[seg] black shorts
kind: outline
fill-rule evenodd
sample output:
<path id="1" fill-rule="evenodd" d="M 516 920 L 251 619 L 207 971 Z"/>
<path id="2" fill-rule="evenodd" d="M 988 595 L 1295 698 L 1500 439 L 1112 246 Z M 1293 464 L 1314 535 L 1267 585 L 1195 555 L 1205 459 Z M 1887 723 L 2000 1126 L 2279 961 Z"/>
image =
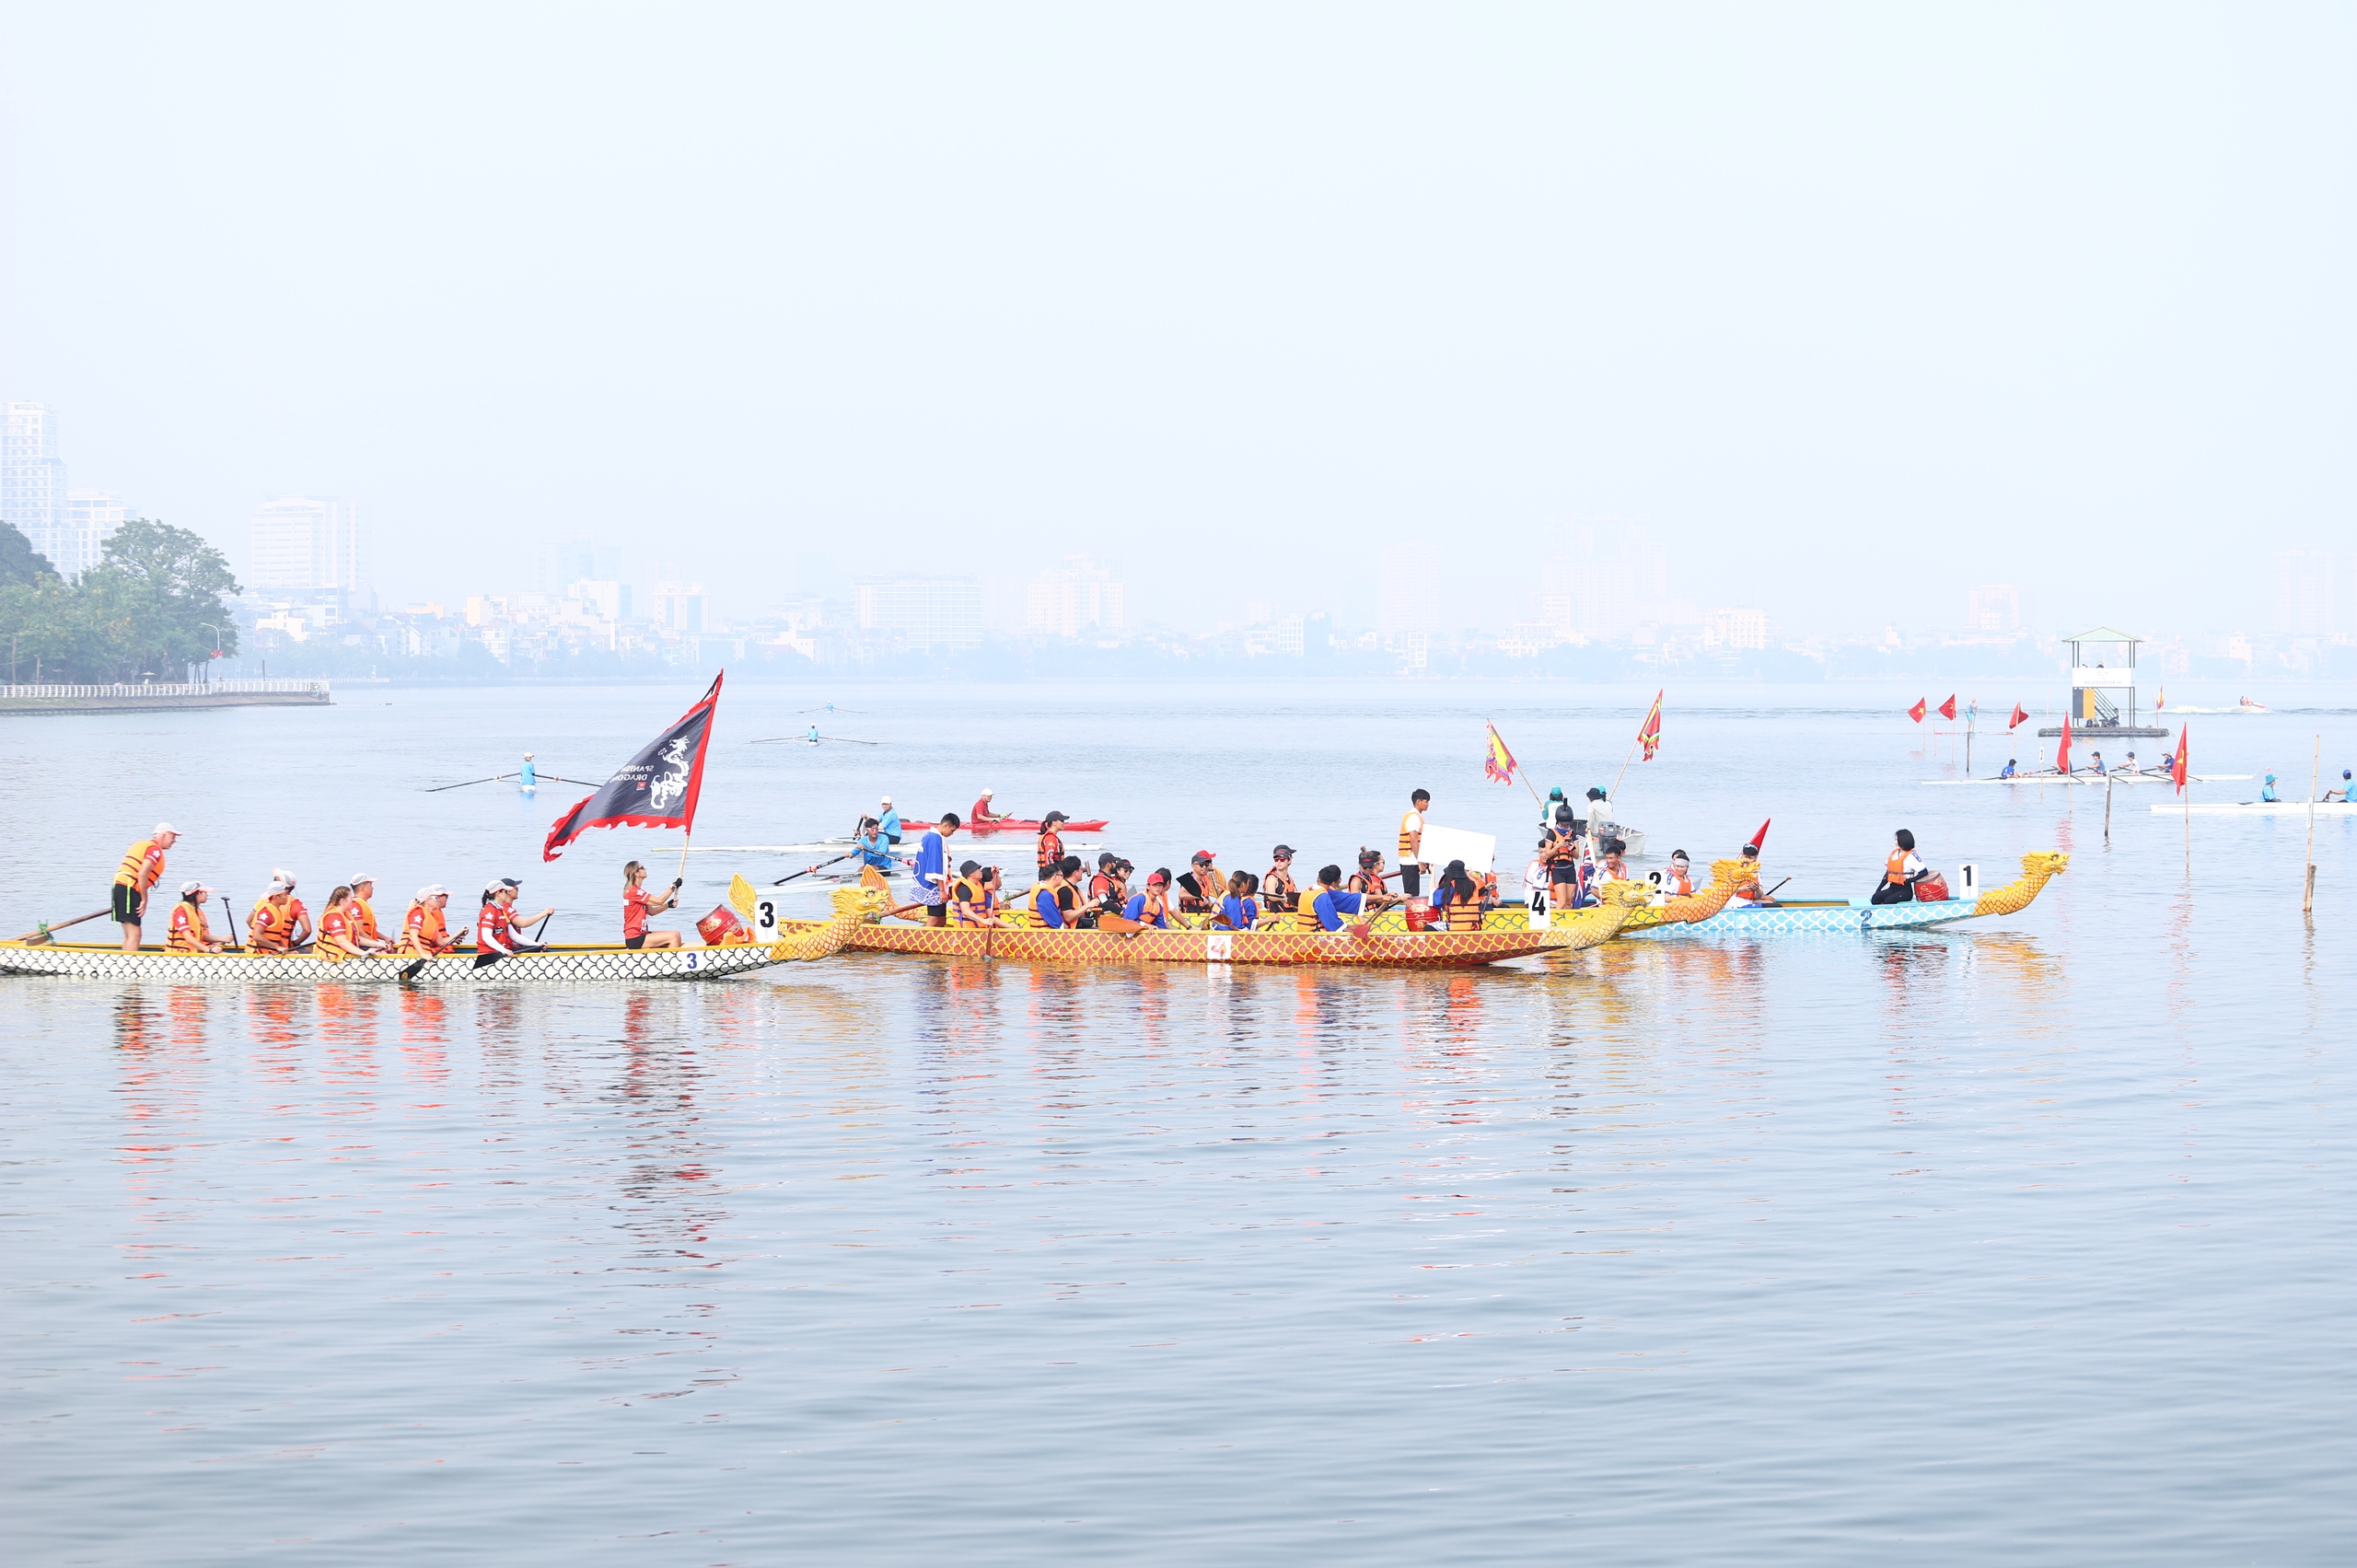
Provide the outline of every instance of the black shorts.
<path id="1" fill-rule="evenodd" d="M 1578 877 L 1577 866 L 1572 865 L 1557 864 L 1550 867 L 1550 883 L 1558 886 L 1576 884 Z"/>
<path id="2" fill-rule="evenodd" d="M 113 920 L 120 923 L 138 924 L 142 923 L 145 895 L 130 884 L 115 883 L 112 887 L 111 912 Z"/>
<path id="3" fill-rule="evenodd" d="M 623 945 L 626 948 L 634 949 L 642 949 L 646 939 L 643 933 L 641 935 L 626 938 Z"/>
<path id="4" fill-rule="evenodd" d="M 1421 868 L 1418 864 L 1409 863 L 1400 866 L 1398 875 L 1403 893 L 1409 897 L 1419 896 L 1421 891 Z"/>

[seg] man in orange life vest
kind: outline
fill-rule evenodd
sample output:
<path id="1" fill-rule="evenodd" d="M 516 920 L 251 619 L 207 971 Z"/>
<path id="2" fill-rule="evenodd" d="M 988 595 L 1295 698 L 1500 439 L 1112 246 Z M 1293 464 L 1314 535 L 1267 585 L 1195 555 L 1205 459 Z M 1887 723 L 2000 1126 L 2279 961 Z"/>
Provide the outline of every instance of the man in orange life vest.
<path id="1" fill-rule="evenodd" d="M 1399 876 L 1401 893 L 1409 898 L 1420 895 L 1422 875 L 1431 867 L 1422 861 L 1422 838 L 1431 797 L 1428 790 L 1417 789 L 1412 793 L 1411 809 L 1401 818 L 1398 841 Z"/>
<path id="2" fill-rule="evenodd" d="M 270 883 L 263 898 L 255 904 L 249 917 L 249 933 L 252 949 L 258 953 L 288 953 L 296 944 L 296 929 L 298 917 L 289 886 L 280 879 Z"/>
<path id="3" fill-rule="evenodd" d="M 150 836 L 134 843 L 124 854 L 113 880 L 111 894 L 111 917 L 122 926 L 122 951 L 136 952 L 142 941 L 141 926 L 147 896 L 161 876 L 166 863 L 166 852 L 177 842 L 177 831 L 168 822 L 159 822 Z"/>
<path id="4" fill-rule="evenodd" d="M 372 876 L 361 875 L 350 879 L 351 895 L 346 901 L 347 938 L 365 951 L 375 953 L 389 951 L 393 945 L 379 930 L 371 902 L 374 889 Z"/>

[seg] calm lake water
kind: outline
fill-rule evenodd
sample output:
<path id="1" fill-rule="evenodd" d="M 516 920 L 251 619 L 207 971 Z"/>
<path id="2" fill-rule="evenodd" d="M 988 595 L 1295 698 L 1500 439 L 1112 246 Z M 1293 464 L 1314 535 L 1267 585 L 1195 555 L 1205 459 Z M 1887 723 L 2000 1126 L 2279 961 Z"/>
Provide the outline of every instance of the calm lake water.
<path id="1" fill-rule="evenodd" d="M 2316 915 L 2300 914 L 2305 820 L 2193 819 L 2152 814 L 2165 789 L 2099 793 L 1927 786 L 1962 763 L 1899 711 L 1924 691 L 1743 686 L 1671 691 L 1663 756 L 1630 768 L 1621 816 L 1706 863 L 1773 817 L 1766 859 L 1794 897 L 1867 891 L 1895 826 L 2002 882 L 2026 850 L 2067 849 L 2072 866 L 2022 917 L 1908 938 L 1617 944 L 1570 959 L 1439 977 L 1173 969 L 1119 975 L 853 955 L 714 986 L 529 990 L 227 989 L 0 979 L 0 1288 L 6 1288 L 4 1552 L 12 1563 L 1434 1562 L 2341 1562 L 2357 1548 L 2356 823 L 2318 824 Z M 881 791 L 928 815 L 995 787 L 1003 808 L 1112 817 L 1104 842 L 1148 867 L 1206 847 L 1252 870 L 1283 838 L 1311 865 L 1389 842 L 1411 786 L 1434 790 L 1434 819 L 1527 848 L 1532 799 L 1481 780 L 1482 720 L 1492 717 L 1541 785 L 1611 784 L 1651 690 L 1443 683 L 1354 686 L 732 689 L 724 699 L 687 912 L 814 858 L 752 849 L 838 834 Z M 598 832 L 544 866 L 539 841 L 581 790 L 422 787 L 509 769 L 525 748 L 551 772 L 600 778 L 701 689 L 344 692 L 334 709 L 0 720 L 0 782 L 41 809 L 0 847 L 0 917 L 12 932 L 97 908 L 122 848 L 163 815 L 186 830 L 170 865 L 250 901 L 275 864 L 315 892 L 366 870 L 395 913 L 414 885 L 518 875 L 559 940 L 612 933 L 623 858 L 677 856 L 672 835 Z M 2333 774 L 2357 756 L 2350 691 L 2271 692 L 2276 715 L 2193 720 L 2197 766 L 2305 780 L 2316 735 Z M 752 746 L 831 697 L 825 732 L 883 744 Z"/>

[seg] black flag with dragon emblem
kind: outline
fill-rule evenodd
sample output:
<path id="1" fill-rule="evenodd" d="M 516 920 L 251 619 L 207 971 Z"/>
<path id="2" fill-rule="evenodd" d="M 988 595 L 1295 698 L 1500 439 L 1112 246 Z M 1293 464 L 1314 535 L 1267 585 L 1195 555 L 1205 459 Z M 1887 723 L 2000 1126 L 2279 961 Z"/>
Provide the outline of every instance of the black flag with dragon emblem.
<path id="1" fill-rule="evenodd" d="M 544 844 L 544 861 L 554 862 L 563 849 L 586 830 L 627 825 L 660 829 L 691 829 L 700 793 L 703 765 L 724 672 L 691 710 L 614 773 L 598 792 L 575 806 L 554 824 Z"/>

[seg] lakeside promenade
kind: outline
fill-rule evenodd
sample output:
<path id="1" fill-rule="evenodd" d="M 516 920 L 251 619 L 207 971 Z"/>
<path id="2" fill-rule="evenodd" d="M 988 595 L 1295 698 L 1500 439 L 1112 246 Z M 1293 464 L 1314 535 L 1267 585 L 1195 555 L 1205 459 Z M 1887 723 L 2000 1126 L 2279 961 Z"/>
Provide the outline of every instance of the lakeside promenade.
<path id="1" fill-rule="evenodd" d="M 331 705 L 331 681 L 321 679 L 239 679 L 194 683 L 33 684 L 0 685 L 0 714 L 55 714 L 273 705 Z"/>

